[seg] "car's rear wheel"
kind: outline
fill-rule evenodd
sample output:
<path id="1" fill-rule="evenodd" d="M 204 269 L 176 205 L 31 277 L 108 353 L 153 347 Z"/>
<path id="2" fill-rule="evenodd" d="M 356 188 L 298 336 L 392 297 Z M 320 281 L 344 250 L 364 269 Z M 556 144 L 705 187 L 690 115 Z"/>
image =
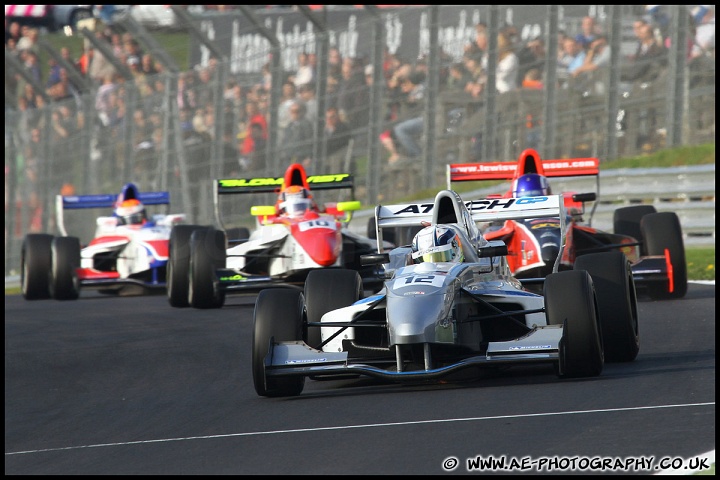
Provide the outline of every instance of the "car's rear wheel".
<path id="1" fill-rule="evenodd" d="M 225 295 L 219 284 L 216 273 L 217 268 L 225 268 L 226 248 L 227 244 L 225 232 L 212 228 L 196 230 L 191 236 L 190 243 L 190 255 L 188 301 L 193 308 L 219 308 L 224 305 Z"/>
<path id="2" fill-rule="evenodd" d="M 76 237 L 55 237 L 52 242 L 51 247 L 51 274 L 49 287 L 52 298 L 59 300 L 75 300 L 79 297 L 80 289 L 76 269 L 80 267 L 81 251 L 80 239 Z"/>
<path id="3" fill-rule="evenodd" d="M 22 245 L 21 262 L 21 289 L 23 297 L 27 300 L 34 300 L 50 298 L 49 284 L 51 265 L 51 248 L 53 236 L 49 234 L 27 234 Z"/>
<path id="4" fill-rule="evenodd" d="M 635 359 L 639 350 L 639 339 L 638 316 L 636 294 L 631 267 L 625 255 L 621 252 L 615 251 L 583 255 L 577 258 L 574 269 L 587 271 L 591 275 L 596 294 L 605 356 L 605 361 L 612 362 L 629 362 Z"/>
<path id="5" fill-rule="evenodd" d="M 613 223 L 614 233 L 629 236 L 634 238 L 640 242 L 644 241 L 642 232 L 640 226 L 641 219 L 646 215 L 652 213 L 656 213 L 656 208 L 652 205 L 634 205 L 616 209 L 613 214 Z M 643 242 L 640 246 L 641 255 L 647 255 L 647 251 Z"/>
<path id="6" fill-rule="evenodd" d="M 307 316 L 307 322 L 311 323 L 320 322 L 323 315 L 332 310 L 351 305 L 363 297 L 363 284 L 362 279 L 357 271 L 345 269 L 318 269 L 310 272 L 307 277 L 304 288 Z M 306 343 L 313 348 L 318 348 L 322 341 L 321 336 L 321 328 L 305 325 L 303 335 Z"/>
<path id="7" fill-rule="evenodd" d="M 590 275 L 586 271 L 576 270 L 554 273 L 547 276 L 544 285 L 545 308 L 549 325 L 563 325 L 563 334 L 559 347 L 559 365 L 558 374 L 562 377 L 586 377 L 597 376 L 602 372 L 604 360 L 598 321 L 597 305 Z"/>
<path id="8" fill-rule="evenodd" d="M 189 306 L 188 298 L 189 274 L 190 248 L 190 238 L 193 232 L 199 229 L 208 228 L 196 225 L 177 225 L 172 228 L 169 241 L 169 256 L 167 264 L 167 294 L 170 305 L 174 307 L 181 308 Z"/>
<path id="9" fill-rule="evenodd" d="M 687 268 L 682 231 L 678 216 L 673 212 L 660 212 L 647 215 L 641 220 L 641 228 L 647 250 L 648 256 L 665 255 L 665 250 L 668 250 L 672 272 L 671 280 L 673 285 L 672 292 L 664 287 L 650 287 L 649 293 L 653 299 L 675 299 L 684 297 L 687 292 Z"/>
<path id="10" fill-rule="evenodd" d="M 271 342 L 296 341 L 301 340 L 303 335 L 302 331 L 304 298 L 302 292 L 294 289 L 278 289 L 269 288 L 261 291 L 257 296 L 253 319 L 253 334 L 252 367 L 254 386 L 258 395 L 269 397 L 294 396 L 299 395 L 303 390 L 305 380 L 304 376 L 279 376 L 267 377 L 265 371 L 265 360 L 271 348 Z"/>

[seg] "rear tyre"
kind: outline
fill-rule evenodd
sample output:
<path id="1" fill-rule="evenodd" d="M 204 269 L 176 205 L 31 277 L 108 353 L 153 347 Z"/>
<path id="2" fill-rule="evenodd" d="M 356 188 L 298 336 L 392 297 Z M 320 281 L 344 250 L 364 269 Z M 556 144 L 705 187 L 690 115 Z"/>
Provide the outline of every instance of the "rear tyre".
<path id="1" fill-rule="evenodd" d="M 629 362 L 635 359 L 639 350 L 639 339 L 638 316 L 636 294 L 631 267 L 626 256 L 621 252 L 616 251 L 583 255 L 577 258 L 574 266 L 574 270 L 585 270 L 591 275 L 597 299 L 605 361 L 610 362 Z"/>
<path id="2" fill-rule="evenodd" d="M 682 231 L 679 219 L 674 212 L 661 212 L 647 215 L 641 219 L 641 228 L 649 256 L 665 256 L 665 250 L 668 250 L 672 272 L 671 278 L 674 290 L 670 291 L 666 287 L 650 288 L 649 293 L 653 299 L 675 299 L 684 297 L 687 292 L 687 268 Z"/>
<path id="3" fill-rule="evenodd" d="M 76 237 L 57 237 L 53 239 L 51 246 L 51 263 L 50 292 L 53 299 L 60 300 L 74 300 L 78 299 L 80 291 L 79 281 L 77 275 L 76 269 L 80 267 L 81 251 L 80 240 Z"/>
<path id="4" fill-rule="evenodd" d="M 169 243 L 169 256 L 167 266 L 167 294 L 170 305 L 177 308 L 189 307 L 188 297 L 190 248 L 190 238 L 193 232 L 199 229 L 208 228 L 195 225 L 177 225 L 172 228 Z"/>
<path id="5" fill-rule="evenodd" d="M 640 222 L 643 216 L 652 213 L 656 213 L 655 207 L 651 205 L 635 205 L 626 207 L 619 208 L 614 211 L 613 218 L 614 233 L 629 236 L 634 238 L 638 241 L 643 242 L 640 246 L 640 252 L 643 256 L 647 255 L 647 251 L 645 247 L 643 236 L 640 226 Z"/>
<path id="6" fill-rule="evenodd" d="M 597 306 L 591 276 L 585 271 L 573 270 L 554 273 L 547 276 L 544 285 L 545 305 L 548 325 L 563 325 L 563 334 L 559 347 L 559 363 L 558 376 L 563 377 L 588 377 L 600 375 L 604 364 L 603 352 L 598 322 Z"/>
<path id="7" fill-rule="evenodd" d="M 258 295 L 255 306 L 253 322 L 253 337 L 252 366 L 254 386 L 258 395 L 269 397 L 296 396 L 302 392 L 305 380 L 304 376 L 267 377 L 265 373 L 265 359 L 270 351 L 272 342 L 276 343 L 284 341 L 298 341 L 302 339 L 303 308 L 304 300 L 302 292 L 292 289 L 271 289 L 262 290 Z"/>
<path id="8" fill-rule="evenodd" d="M 51 248 L 53 236 L 48 234 L 27 234 L 23 243 L 21 257 L 21 289 L 23 297 L 27 300 L 34 300 L 50 298 L 49 284 L 51 265 Z"/>
<path id="9" fill-rule="evenodd" d="M 197 230 L 191 235 L 190 244 L 190 255 L 188 301 L 193 308 L 219 308 L 223 306 L 226 294 L 221 290 L 216 273 L 216 269 L 225 267 L 226 243 L 225 231 L 210 228 Z"/>
<path id="10" fill-rule="evenodd" d="M 320 322 L 323 315 L 329 311 L 348 306 L 362 298 L 363 294 L 363 284 L 362 279 L 357 271 L 344 269 L 319 269 L 310 271 L 305 282 L 304 293 L 307 315 L 307 322 Z M 310 347 L 317 349 L 322 341 L 320 327 L 309 326 L 305 324 L 303 330 L 303 338 Z"/>

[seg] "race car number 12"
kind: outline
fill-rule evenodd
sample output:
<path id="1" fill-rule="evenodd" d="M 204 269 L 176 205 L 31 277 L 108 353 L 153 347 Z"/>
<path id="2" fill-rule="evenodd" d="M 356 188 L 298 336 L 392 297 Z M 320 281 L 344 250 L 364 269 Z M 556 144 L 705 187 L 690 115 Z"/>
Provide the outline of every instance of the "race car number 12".
<path id="1" fill-rule="evenodd" d="M 419 285 L 431 285 L 437 287 L 443 286 L 444 276 L 428 275 L 412 275 L 410 276 L 396 279 L 393 286 L 394 289 L 398 289 L 413 286 L 417 287 Z"/>

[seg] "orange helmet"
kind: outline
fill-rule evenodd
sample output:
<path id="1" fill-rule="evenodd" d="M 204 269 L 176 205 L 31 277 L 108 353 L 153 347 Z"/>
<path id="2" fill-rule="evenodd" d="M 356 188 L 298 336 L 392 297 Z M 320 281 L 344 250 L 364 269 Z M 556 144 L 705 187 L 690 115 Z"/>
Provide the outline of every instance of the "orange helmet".
<path id="1" fill-rule="evenodd" d="M 129 199 L 122 202 L 115 210 L 115 216 L 118 217 L 120 225 L 131 225 L 142 224 L 147 218 L 144 206 L 138 199 Z"/>

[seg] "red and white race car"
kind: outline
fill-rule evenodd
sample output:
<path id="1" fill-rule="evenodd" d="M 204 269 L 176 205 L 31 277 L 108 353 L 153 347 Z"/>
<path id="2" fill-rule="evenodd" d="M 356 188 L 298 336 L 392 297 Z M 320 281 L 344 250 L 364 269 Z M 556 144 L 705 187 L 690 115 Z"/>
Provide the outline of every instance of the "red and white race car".
<path id="1" fill-rule="evenodd" d="M 577 257 L 589 253 L 618 250 L 623 252 L 631 263 L 634 281 L 640 291 L 655 299 L 682 298 L 687 292 L 687 269 L 682 231 L 678 216 L 673 212 L 657 212 L 653 205 L 635 205 L 619 208 L 614 211 L 613 226 L 614 234 L 590 227 L 597 201 L 594 205 L 587 222 L 583 221 L 585 202 L 596 201 L 599 194 L 599 160 L 595 158 L 579 158 L 552 160 L 543 160 L 535 149 L 528 149 L 522 152 L 517 162 L 491 162 L 447 165 L 447 181 L 449 189 L 452 182 L 466 181 L 511 180 L 511 188 L 504 194 L 489 196 L 497 199 L 497 207 L 501 208 L 506 198 L 552 194 L 546 178 L 563 177 L 592 176 L 596 178 L 596 191 L 586 193 L 562 192 L 568 217 L 566 223 L 566 245 L 560 258 L 560 219 L 510 220 L 489 226 L 483 231 L 487 240 L 502 240 L 507 244 L 509 252 L 507 260 L 515 276 L 528 285 L 535 279 L 543 278 L 549 274 L 557 261 L 560 270 L 572 269 Z"/>
<path id="2" fill-rule="evenodd" d="M 316 203 L 312 192 L 333 189 L 353 189 L 353 181 L 350 174 L 334 174 L 307 176 L 302 164 L 291 164 L 282 177 L 223 179 L 213 181 L 217 222 L 221 228 L 192 225 L 175 226 L 171 235 L 167 295 L 172 307 L 219 308 L 224 304 L 226 293 L 241 293 L 256 292 L 271 286 L 302 288 L 309 271 L 322 268 L 345 268 L 359 271 L 368 290 L 382 287 L 382 281 L 378 267 L 361 267 L 360 255 L 375 252 L 375 242 L 350 231 L 347 226 L 353 212 L 361 207 L 359 201 L 327 202 L 321 207 Z M 251 214 L 256 218 L 256 228 L 251 234 L 247 228 L 226 229 L 219 214 L 219 198 L 228 194 L 277 193 L 276 205 L 257 205 L 251 207 Z"/>
<path id="3" fill-rule="evenodd" d="M 82 288 L 94 288 L 103 293 L 119 293 L 128 289 L 135 292 L 165 288 L 169 238 L 173 226 L 185 220 L 185 214 L 155 214 L 148 218 L 146 206 L 169 205 L 169 192 L 140 192 L 133 183 L 127 183 L 120 194 L 80 195 L 56 196 L 56 216 L 60 237 L 49 234 L 27 234 L 22 247 L 21 287 L 23 296 L 28 300 L 52 298 L 59 300 L 73 300 L 78 298 Z M 67 235 L 64 210 L 114 208 L 113 216 L 97 217 L 94 238 L 82 248 L 79 237 Z"/>

